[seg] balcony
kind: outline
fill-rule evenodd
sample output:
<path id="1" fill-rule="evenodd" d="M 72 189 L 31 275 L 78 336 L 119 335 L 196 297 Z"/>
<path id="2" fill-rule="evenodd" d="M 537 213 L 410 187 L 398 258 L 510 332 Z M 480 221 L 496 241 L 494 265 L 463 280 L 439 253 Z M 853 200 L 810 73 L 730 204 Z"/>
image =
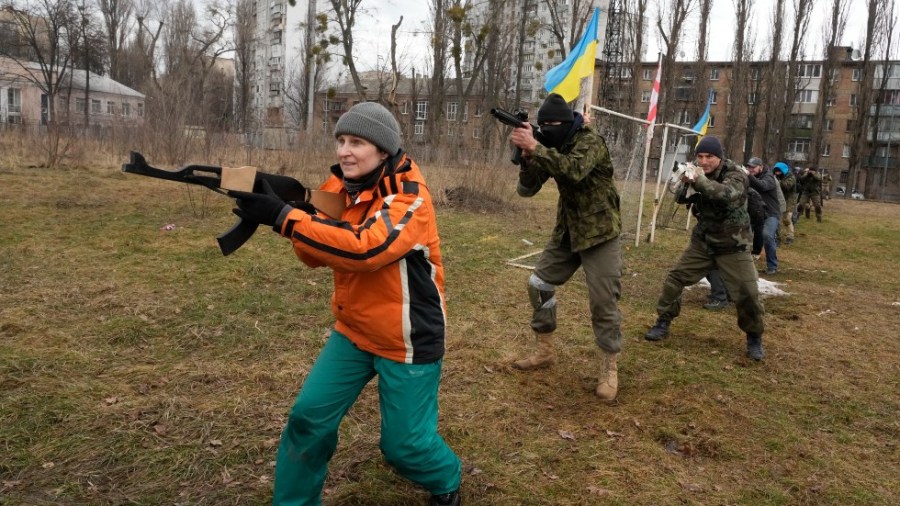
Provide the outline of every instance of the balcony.
<path id="1" fill-rule="evenodd" d="M 785 159 L 792 161 L 808 161 L 808 154 L 804 152 L 785 152 Z"/>
<path id="2" fill-rule="evenodd" d="M 866 160 L 864 165 L 871 168 L 896 168 L 900 167 L 900 160 L 896 157 L 887 157 L 870 156 Z"/>

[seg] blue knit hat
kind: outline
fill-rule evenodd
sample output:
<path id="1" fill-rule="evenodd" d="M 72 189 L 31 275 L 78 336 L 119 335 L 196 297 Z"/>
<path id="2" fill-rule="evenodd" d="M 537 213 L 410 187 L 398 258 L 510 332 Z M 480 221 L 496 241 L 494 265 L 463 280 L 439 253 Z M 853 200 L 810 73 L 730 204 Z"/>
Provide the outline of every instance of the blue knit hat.
<path id="1" fill-rule="evenodd" d="M 695 149 L 695 154 L 705 153 L 710 154 L 722 159 L 724 158 L 722 145 L 716 137 L 710 136 L 704 136 L 697 145 Z"/>

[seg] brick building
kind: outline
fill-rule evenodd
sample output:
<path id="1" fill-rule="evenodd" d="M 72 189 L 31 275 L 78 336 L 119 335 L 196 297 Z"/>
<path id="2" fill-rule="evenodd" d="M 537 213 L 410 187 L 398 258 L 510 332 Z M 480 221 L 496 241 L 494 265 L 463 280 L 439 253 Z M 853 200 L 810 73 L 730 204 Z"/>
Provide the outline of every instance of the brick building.
<path id="1" fill-rule="evenodd" d="M 870 126 L 861 158 L 861 165 L 855 181 L 849 181 L 852 140 L 860 124 L 858 106 L 862 83 L 862 63 L 849 48 L 837 48 L 833 85 L 828 98 L 821 93 L 824 61 L 802 61 L 797 69 L 798 83 L 788 125 L 784 133 L 787 149 L 775 159 L 766 161 L 771 165 L 778 161 L 785 161 L 794 166 L 806 167 L 811 160 L 810 151 L 815 144 L 813 127 L 820 101 L 828 101 L 817 165 L 833 177 L 833 188 L 856 189 L 869 199 L 900 200 L 900 80 L 900 61 L 876 62 L 873 85 L 875 102 L 869 110 L 874 117 L 877 103 L 879 116 L 877 138 L 873 138 L 876 130 Z M 663 84 L 667 97 L 664 121 L 690 128 L 697 122 L 705 107 L 707 89 L 713 93 L 708 134 L 726 138 L 726 117 L 737 110 L 741 118 L 730 123 L 740 125 L 742 140 L 736 154 L 728 153 L 735 161 L 744 162 L 744 152 L 761 155 L 763 131 L 769 118 L 764 114 L 762 105 L 771 98 L 760 95 L 756 85 L 768 62 L 752 62 L 747 69 L 746 107 L 731 107 L 731 95 L 734 66 L 732 62 L 707 62 L 701 66 L 694 62 L 675 62 L 671 82 Z M 658 62 L 642 63 L 632 115 L 646 117 Z M 694 139 L 683 137 L 672 143 L 692 144 Z M 597 80 L 601 74 L 602 63 L 598 63 Z M 748 121 L 747 117 L 754 114 L 756 121 Z"/>

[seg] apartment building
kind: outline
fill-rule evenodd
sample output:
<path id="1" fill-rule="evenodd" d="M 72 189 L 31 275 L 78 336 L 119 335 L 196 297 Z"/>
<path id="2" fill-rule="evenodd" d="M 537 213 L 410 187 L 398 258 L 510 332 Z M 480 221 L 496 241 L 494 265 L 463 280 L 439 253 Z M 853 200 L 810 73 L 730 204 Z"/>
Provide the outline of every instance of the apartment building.
<path id="1" fill-rule="evenodd" d="M 833 176 L 832 189 L 843 187 L 848 190 L 856 189 L 868 198 L 900 200 L 900 60 L 876 63 L 874 84 L 876 101 L 881 105 L 876 139 L 874 127 L 866 133 L 867 141 L 866 153 L 855 181 L 849 181 L 852 139 L 860 124 L 858 107 L 863 66 L 851 48 L 838 48 L 842 55 L 834 72 L 832 89 L 829 98 L 821 95 L 824 60 L 802 61 L 797 70 L 799 82 L 792 107 L 790 122 L 785 132 L 787 149 L 777 160 L 769 160 L 770 165 L 780 160 L 801 168 L 809 163 L 813 144 L 813 127 L 818 105 L 823 99 L 828 103 L 818 167 Z M 662 83 L 668 95 L 665 121 L 690 128 L 697 122 L 705 107 L 706 94 L 691 93 L 695 89 L 713 90 L 708 134 L 726 138 L 726 117 L 731 111 L 731 79 L 734 68 L 733 62 L 709 62 L 704 65 L 704 75 L 696 75 L 697 62 L 676 62 L 672 83 Z M 747 112 L 751 107 L 756 109 L 756 122 L 746 139 L 752 139 L 752 152 L 759 153 L 765 122 L 771 120 L 762 113 L 761 103 L 771 98 L 760 95 L 753 85 L 760 77 L 766 62 L 753 62 L 748 69 L 749 91 L 746 97 L 748 105 L 738 123 L 743 127 L 747 124 Z M 658 62 L 644 62 L 642 66 L 633 115 L 646 117 Z M 672 143 L 692 144 L 694 138 L 682 137 Z M 879 89 L 886 71 L 887 77 L 883 94 Z M 870 114 L 874 114 L 876 105 L 871 105 Z M 734 157 L 744 162 L 742 153 Z"/>

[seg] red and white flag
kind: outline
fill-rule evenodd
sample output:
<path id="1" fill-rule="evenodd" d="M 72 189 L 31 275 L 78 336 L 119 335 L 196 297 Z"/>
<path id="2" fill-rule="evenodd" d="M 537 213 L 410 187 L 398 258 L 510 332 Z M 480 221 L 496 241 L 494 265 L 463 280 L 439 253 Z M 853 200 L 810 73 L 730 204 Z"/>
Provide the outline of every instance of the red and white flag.
<path id="1" fill-rule="evenodd" d="M 650 122 L 649 125 L 651 132 L 655 124 L 657 113 L 657 108 L 660 89 L 661 72 L 662 62 L 662 58 L 660 55 L 656 76 L 654 80 L 652 93 L 651 93 L 649 109 L 647 119 Z"/>

